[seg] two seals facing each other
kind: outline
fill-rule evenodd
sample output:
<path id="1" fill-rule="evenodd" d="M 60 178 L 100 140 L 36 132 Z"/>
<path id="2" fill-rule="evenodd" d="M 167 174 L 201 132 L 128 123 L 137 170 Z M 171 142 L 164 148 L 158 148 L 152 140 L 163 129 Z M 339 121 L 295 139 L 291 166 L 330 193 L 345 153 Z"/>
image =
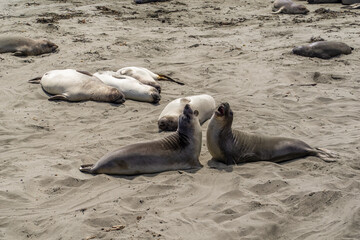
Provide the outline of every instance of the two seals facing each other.
<path id="1" fill-rule="evenodd" d="M 199 114 L 198 118 L 201 124 L 210 119 L 212 115 L 215 108 L 215 101 L 212 96 L 205 94 L 201 94 L 203 95 L 198 95 L 181 98 L 176 99 L 170 102 L 163 110 L 160 115 L 158 119 L 158 126 L 160 130 L 165 131 L 175 131 L 178 126 L 178 120 L 181 113 L 185 105 L 188 104 L 190 105 L 192 109 L 197 110 Z"/>
<path id="2" fill-rule="evenodd" d="M 314 149 L 304 142 L 296 139 L 277 137 L 271 137 L 249 134 L 232 129 L 233 113 L 228 103 L 221 103 L 217 109 L 211 119 L 207 129 L 207 147 L 214 160 L 222 162 L 226 164 L 235 164 L 258 161 L 270 161 L 275 163 L 309 156 L 316 156 L 327 162 L 332 162 L 333 156 L 325 150 L 319 149 Z"/>
<path id="3" fill-rule="evenodd" d="M 107 174 L 132 175 L 140 174 L 155 173 L 173 170 L 182 170 L 202 167 L 199 161 L 199 157 L 201 149 L 202 135 L 201 128 L 197 117 L 198 112 L 192 110 L 188 103 L 184 108 L 179 120 L 178 128 L 176 132 L 162 139 L 138 143 L 125 146 L 104 156 L 95 164 L 82 165 L 79 170 L 83 172 L 94 174 L 98 174 L 102 173 Z"/>
<path id="4" fill-rule="evenodd" d="M 98 78 L 103 82 L 108 85 L 116 88 L 124 94 L 126 99 L 130 99 L 138 101 L 154 103 L 158 103 L 161 98 L 160 93 L 154 87 L 147 85 L 143 84 L 137 80 L 129 76 L 119 74 L 115 72 L 109 71 L 102 72 L 98 72 L 93 75 Z"/>
<path id="5" fill-rule="evenodd" d="M 40 55 L 42 54 L 55 52 L 58 48 L 59 47 L 55 44 L 49 41 L 44 39 L 34 40 L 29 38 L 19 37 L 2 37 L 4 38 L 0 38 L 0 53 L 5 53 L 9 52 L 14 53 L 15 56 L 21 56 Z"/>
<path id="6" fill-rule="evenodd" d="M 306 14 L 310 11 L 303 5 L 295 3 L 290 0 L 275 0 L 273 7 L 273 13 L 276 14 L 280 13 L 291 14 Z"/>
<path id="7" fill-rule="evenodd" d="M 316 57 L 324 59 L 329 59 L 333 57 L 338 56 L 342 54 L 349 54 L 352 52 L 353 48 L 344 43 L 340 42 L 332 41 L 317 41 L 319 42 L 314 42 L 307 45 L 296 47 L 292 50 L 293 54 L 309 57 Z"/>
<path id="8" fill-rule="evenodd" d="M 117 89 L 108 85 L 104 84 L 101 80 L 89 73 L 75 70 L 71 69 L 66 69 L 64 70 L 53 70 L 46 73 L 41 77 L 36 78 L 29 80 L 30 83 L 34 83 L 41 84 L 44 91 L 50 94 L 54 95 L 49 98 L 49 100 L 62 100 L 74 102 L 79 101 L 84 101 L 89 100 L 107 102 L 118 103 L 122 103 L 126 100 L 124 94 Z"/>

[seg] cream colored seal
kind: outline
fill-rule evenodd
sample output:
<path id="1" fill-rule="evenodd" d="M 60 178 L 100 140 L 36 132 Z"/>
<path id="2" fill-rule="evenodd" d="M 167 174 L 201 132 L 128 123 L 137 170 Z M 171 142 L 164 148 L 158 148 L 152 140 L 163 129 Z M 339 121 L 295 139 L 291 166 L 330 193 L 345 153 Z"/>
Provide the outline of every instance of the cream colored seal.
<path id="1" fill-rule="evenodd" d="M 176 131 L 178 124 L 178 119 L 185 105 L 188 104 L 190 105 L 192 109 L 197 110 L 199 113 L 198 119 L 199 117 L 200 124 L 202 124 L 212 117 L 212 115 L 215 108 L 215 101 L 212 96 L 205 94 L 197 95 L 181 98 L 176 99 L 170 102 L 163 110 L 160 115 L 158 119 L 158 126 L 160 130 L 165 131 Z"/>
<path id="2" fill-rule="evenodd" d="M 77 101 L 84 101 L 89 100 L 107 102 L 118 103 L 122 103 L 126 100 L 124 94 L 117 89 L 113 87 L 109 86 L 105 84 L 99 79 L 91 74 L 87 72 L 79 71 L 71 69 L 67 69 L 63 70 L 53 70 L 46 73 L 41 77 L 35 78 L 28 81 L 31 83 L 40 83 L 44 91 L 50 94 L 54 95 L 49 98 L 49 100 L 62 100 L 74 102 Z"/>
<path id="3" fill-rule="evenodd" d="M 138 101 L 154 103 L 158 103 L 160 101 L 161 97 L 158 91 L 154 87 L 147 85 L 143 84 L 137 80 L 129 76 L 119 74 L 115 72 L 111 71 L 106 71 L 102 72 L 98 72 L 93 75 L 98 77 L 101 81 L 108 85 L 116 88 L 124 94 L 126 99 L 130 99 Z"/>

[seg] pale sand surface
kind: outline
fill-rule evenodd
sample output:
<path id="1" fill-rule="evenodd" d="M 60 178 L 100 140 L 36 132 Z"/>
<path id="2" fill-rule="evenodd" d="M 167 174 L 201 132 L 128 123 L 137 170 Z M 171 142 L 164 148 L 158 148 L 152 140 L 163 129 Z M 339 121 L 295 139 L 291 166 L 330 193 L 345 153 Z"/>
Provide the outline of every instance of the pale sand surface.
<path id="1" fill-rule="evenodd" d="M 0 54 L 0 147 L 0 239 L 262 239 L 360 239 L 360 122 L 359 86 L 360 82 L 360 11 L 346 11 L 339 5 L 307 5 L 311 12 L 307 16 L 271 15 L 271 1 L 234 1 L 175 0 L 161 3 L 136 5 L 131 1 L 59 0 L 42 0 L 30 2 L 23 0 L 0 0 L 0 35 L 18 35 L 35 38 L 46 37 L 59 45 L 60 49 L 58 53 L 34 57 L 20 58 L 7 54 Z M 178 97 L 204 93 L 212 95 L 218 103 L 228 101 L 234 112 L 234 128 L 248 132 L 297 138 L 315 147 L 326 148 L 341 155 L 336 163 L 326 163 L 314 156 L 282 164 L 262 162 L 233 166 L 227 166 L 212 161 L 206 146 L 206 122 L 203 126 L 203 145 L 200 160 L 204 167 L 198 171 L 177 171 L 131 177 L 83 174 L 78 169 L 81 164 L 94 163 L 106 153 L 126 144 L 163 137 L 169 133 L 158 133 L 157 118 L 168 102 Z M 142 66 L 186 82 L 184 86 L 162 81 L 162 99 L 158 105 L 129 101 L 122 105 L 94 102 L 69 103 L 65 102 L 50 102 L 40 86 L 28 84 L 27 79 L 42 75 L 48 70 L 71 68 L 93 72 L 100 70 L 116 70 L 125 66 Z M 328 40 L 342 41 L 355 48 L 354 53 L 329 60 L 311 59 L 293 55 L 290 50 L 295 46 L 305 44 L 313 36 L 320 36 Z M 36 22 L 40 18 L 51 19 L 50 13 L 65 14 L 52 24 Z M 320 7 L 337 11 L 323 14 L 313 12 Z M 125 229 L 105 232 L 114 225 L 123 225 Z M 95 6 L 105 6 L 116 11 L 101 11 Z M 316 82 L 317 86 L 296 86 Z M 321 76 L 313 78 L 316 71 Z"/>

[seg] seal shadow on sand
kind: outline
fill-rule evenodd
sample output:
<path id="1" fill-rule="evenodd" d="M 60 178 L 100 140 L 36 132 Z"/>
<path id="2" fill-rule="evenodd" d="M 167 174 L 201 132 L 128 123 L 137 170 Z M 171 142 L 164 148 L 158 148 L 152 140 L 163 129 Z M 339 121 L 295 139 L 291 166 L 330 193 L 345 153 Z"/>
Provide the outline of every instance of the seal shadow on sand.
<path id="1" fill-rule="evenodd" d="M 230 165 L 227 165 L 221 162 L 217 161 L 213 158 L 210 159 L 207 163 L 208 167 L 210 168 L 220 170 L 218 171 L 232 172 L 236 166 L 240 166 L 244 165 L 248 163 L 265 162 L 271 163 L 279 165 L 285 165 L 291 163 L 295 161 L 298 161 L 302 159 L 312 158 L 316 159 L 316 157 L 314 156 L 307 156 L 305 157 L 297 158 L 275 163 L 271 161 L 263 161 L 247 162 Z"/>
<path id="2" fill-rule="evenodd" d="M 154 173 L 141 173 L 134 175 L 125 175 L 107 174 L 103 174 L 109 177 L 117 178 L 122 179 L 133 180 L 137 178 L 138 177 L 147 177 L 151 178 L 155 177 L 160 174 L 166 172 L 172 173 L 183 174 L 184 172 L 190 174 L 194 174 L 204 167 L 202 166 L 198 168 L 197 168 L 181 170 L 165 171 Z M 93 176 L 99 175 L 101 174 L 86 173 Z"/>

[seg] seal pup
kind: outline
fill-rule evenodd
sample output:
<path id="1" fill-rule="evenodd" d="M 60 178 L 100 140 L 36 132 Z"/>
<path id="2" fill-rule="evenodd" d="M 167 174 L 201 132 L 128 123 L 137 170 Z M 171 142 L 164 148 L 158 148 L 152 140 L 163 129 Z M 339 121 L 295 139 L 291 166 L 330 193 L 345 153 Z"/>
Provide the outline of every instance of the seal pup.
<path id="1" fill-rule="evenodd" d="M 116 88 L 124 94 L 126 99 L 130 99 L 144 102 L 157 103 L 160 101 L 161 97 L 158 91 L 154 87 L 140 83 L 139 81 L 131 77 L 123 75 L 120 75 L 115 72 L 111 71 L 105 71 L 103 72 L 98 72 L 92 75 L 98 78 L 103 82 L 108 85 Z"/>
<path id="2" fill-rule="evenodd" d="M 202 167 L 198 159 L 201 151 L 202 133 L 198 118 L 197 117 L 198 112 L 191 109 L 190 105 L 186 104 L 184 108 L 183 113 L 179 119 L 179 126 L 176 132 L 162 139 L 138 143 L 125 146 L 102 157 L 97 163 L 93 164 L 82 165 L 79 170 L 83 172 L 94 174 L 99 174 L 101 173 L 108 174 L 131 175 L 153 173 L 175 170 L 182 170 Z"/>
<path id="3" fill-rule="evenodd" d="M 212 96 L 205 94 L 201 94 L 203 95 L 198 95 L 181 98 L 176 99 L 170 102 L 163 110 L 160 115 L 158 119 L 158 126 L 160 130 L 165 131 L 175 131 L 178 126 L 178 119 L 185 105 L 188 104 L 190 105 L 192 109 L 197 110 L 199 114 L 198 118 L 201 124 L 210 119 L 212 115 L 215 108 L 215 101 Z"/>
<path id="4" fill-rule="evenodd" d="M 21 56 L 40 55 L 42 54 L 54 52 L 58 47 L 57 45 L 45 39 L 34 40 L 29 38 L 19 37 L 4 37 L 0 38 L 0 53 L 5 53 L 10 52 L 15 54 L 12 55 L 17 56 Z"/>
<path id="5" fill-rule="evenodd" d="M 290 0 L 275 0 L 273 7 L 273 13 L 276 14 L 282 13 L 289 14 L 306 14 L 310 11 L 303 5 L 295 3 Z"/>
<path id="6" fill-rule="evenodd" d="M 105 84 L 99 79 L 91 74 L 87 72 L 70 69 L 63 70 L 53 70 L 45 73 L 42 77 L 38 77 L 30 80 L 27 82 L 41 84 L 44 91 L 50 94 L 54 95 L 49 98 L 49 100 L 62 100 L 74 102 L 79 101 L 84 101 L 88 100 L 108 102 L 117 103 L 122 103 L 126 100 L 124 94 L 117 89 L 113 87 L 109 86 Z"/>
<path id="7" fill-rule="evenodd" d="M 330 159 L 332 155 L 324 150 L 311 148 L 310 146 L 300 140 L 288 138 L 276 137 L 269 137 L 252 134 L 249 134 L 232 129 L 233 113 L 228 103 L 221 103 L 213 115 L 207 129 L 207 146 L 210 153 L 215 160 L 222 162 L 228 165 L 242 163 L 258 161 L 270 161 L 275 163 L 308 156 L 316 156 L 327 162 L 335 161 Z"/>
<path id="8" fill-rule="evenodd" d="M 184 83 L 182 83 L 171 78 L 165 75 L 159 74 L 154 73 L 149 70 L 145 68 L 139 67 L 125 67 L 120 69 L 116 72 L 122 75 L 126 75 L 134 78 L 141 82 L 141 83 L 149 85 L 155 87 L 161 94 L 161 89 L 160 84 L 156 82 L 156 80 L 171 81 L 179 84 L 180 85 L 184 85 Z"/>
<path id="9" fill-rule="evenodd" d="M 343 54 L 349 54 L 352 52 L 353 48 L 344 43 L 340 42 L 330 41 L 317 41 L 319 42 L 314 42 L 307 45 L 296 47 L 292 50 L 293 54 L 309 57 L 316 57 L 324 59 L 329 59 L 336 56 Z"/>

